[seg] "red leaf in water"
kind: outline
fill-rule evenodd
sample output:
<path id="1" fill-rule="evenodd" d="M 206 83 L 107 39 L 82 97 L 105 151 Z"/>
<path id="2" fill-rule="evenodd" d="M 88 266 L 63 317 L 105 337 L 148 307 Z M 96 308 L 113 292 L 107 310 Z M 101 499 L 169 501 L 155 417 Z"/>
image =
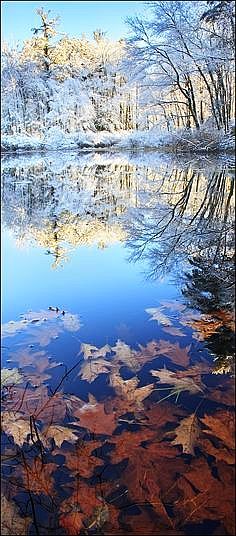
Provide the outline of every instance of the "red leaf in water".
<path id="1" fill-rule="evenodd" d="M 135 456 L 142 442 L 152 439 L 156 438 L 157 434 L 155 431 L 145 428 L 138 432 L 134 432 L 126 431 L 119 435 L 114 435 L 109 441 L 117 447 L 113 450 L 110 456 L 112 463 L 116 464 L 122 461 L 127 458 L 132 458 L 130 457 Z"/>
<path id="2" fill-rule="evenodd" d="M 52 424 L 54 422 L 62 422 L 66 414 L 67 404 L 62 392 L 58 392 L 51 396 L 48 393 L 48 387 L 41 385 L 34 389 L 17 387 L 13 391 L 11 399 L 7 399 L 7 409 L 11 411 L 20 411 L 25 417 L 29 418 L 31 414 L 37 420 L 42 420 L 44 424 L 48 423 Z"/>
<path id="3" fill-rule="evenodd" d="M 91 432 L 95 434 L 104 434 L 111 435 L 116 427 L 115 414 L 107 414 L 104 410 L 104 403 L 93 403 L 95 402 L 86 404 L 82 407 L 75 411 L 74 416 L 80 420 L 78 424 L 82 427 L 87 428 Z"/>
<path id="4" fill-rule="evenodd" d="M 235 464 L 235 422 L 234 413 L 227 410 L 219 410 L 213 415 L 207 415 L 202 418 L 201 421 L 205 426 L 203 430 L 203 437 L 207 434 L 210 440 L 202 438 L 201 442 L 202 448 L 209 454 L 213 456 L 218 460 L 222 460 L 229 464 Z M 214 443 L 215 437 L 218 442 L 217 448 L 215 447 Z"/>
<path id="5" fill-rule="evenodd" d="M 72 475 L 77 474 L 82 477 L 86 478 L 90 478 L 92 476 L 95 467 L 100 466 L 104 464 L 103 460 L 96 456 L 91 454 L 98 448 L 103 444 L 99 441 L 91 441 L 85 442 L 81 441 L 79 445 L 72 450 L 68 451 L 63 451 L 63 454 L 66 458 L 64 463 L 70 470 Z M 56 452 L 61 453 L 61 451 L 59 450 Z"/>
<path id="6" fill-rule="evenodd" d="M 186 367 L 188 366 L 190 359 L 189 352 L 190 346 L 185 347 L 181 348 L 178 343 L 172 343 L 168 341 L 164 340 L 157 341 L 159 342 L 154 341 L 150 342 L 145 348 L 140 345 L 141 352 L 137 353 L 137 357 L 140 363 L 145 363 L 151 361 L 159 356 L 164 356 L 169 358 L 173 363 Z M 167 329 L 172 329 L 171 327 Z"/>
<path id="7" fill-rule="evenodd" d="M 60 507 L 60 525 L 66 530 L 66 534 L 71 535 L 77 535 L 82 527 L 85 527 L 85 521 L 93 514 L 95 509 L 100 507 L 103 503 L 103 499 L 99 495 L 94 487 L 88 486 L 84 481 L 80 480 L 76 480 L 75 485 L 76 489 L 75 490 L 70 497 L 63 501 Z"/>
<path id="8" fill-rule="evenodd" d="M 53 496 L 55 495 L 54 480 L 52 473 L 58 468 L 57 464 L 53 463 L 43 463 L 41 458 L 37 457 L 33 461 L 24 463 L 19 470 L 19 475 L 22 471 L 23 482 L 24 488 L 29 491 L 38 494 L 43 493 L 46 495 Z"/>
<path id="9" fill-rule="evenodd" d="M 78 535 L 82 527 L 84 526 L 83 523 L 84 514 L 78 511 L 77 513 L 76 508 L 76 506 L 72 506 L 70 510 L 66 513 L 60 516 L 60 524 L 65 530 L 67 535 L 75 536 Z"/>
<path id="10" fill-rule="evenodd" d="M 173 344 L 169 344 L 166 350 L 166 345 L 167 345 L 166 341 L 161 341 L 160 340 L 158 353 L 163 355 L 167 357 L 174 363 L 178 365 L 180 365 L 184 367 L 188 367 L 190 359 L 189 352 L 191 345 L 187 346 L 188 347 L 181 348 L 179 344 L 177 343 Z"/>
<path id="11" fill-rule="evenodd" d="M 122 483 L 126 485 L 128 490 L 128 496 L 131 500 L 133 502 L 139 505 L 151 504 L 160 517 L 163 523 L 169 527 L 173 526 L 172 522 L 168 515 L 164 505 L 160 497 L 161 491 L 158 481 L 158 471 L 157 473 L 158 464 L 154 465 L 153 462 L 153 452 L 150 453 L 148 449 L 139 448 L 135 456 L 129 458 L 129 463 L 121 477 Z M 156 451 L 154 457 L 156 463 L 159 455 L 164 455 L 164 446 L 158 455 L 158 446 L 156 445 Z M 175 456 L 176 452 L 174 448 L 171 456 Z"/>
<path id="12" fill-rule="evenodd" d="M 206 426 L 203 431 L 205 434 L 209 434 L 214 437 L 216 437 L 222 441 L 228 449 L 235 449 L 235 420 L 234 413 L 227 410 L 219 410 L 213 415 L 205 415 L 200 421 Z"/>

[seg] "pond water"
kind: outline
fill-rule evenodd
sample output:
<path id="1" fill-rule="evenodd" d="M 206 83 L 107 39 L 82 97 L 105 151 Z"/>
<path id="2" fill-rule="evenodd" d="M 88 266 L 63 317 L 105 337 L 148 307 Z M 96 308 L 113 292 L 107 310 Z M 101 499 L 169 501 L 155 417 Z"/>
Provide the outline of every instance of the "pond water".
<path id="1" fill-rule="evenodd" d="M 2 414 L 3 477 L 2 502 L 3 534 L 76 534 L 196 534 L 205 535 L 234 534 L 234 320 L 234 170 L 230 161 L 222 159 L 185 160 L 152 152 L 134 153 L 74 152 L 3 156 L 2 167 Z"/>

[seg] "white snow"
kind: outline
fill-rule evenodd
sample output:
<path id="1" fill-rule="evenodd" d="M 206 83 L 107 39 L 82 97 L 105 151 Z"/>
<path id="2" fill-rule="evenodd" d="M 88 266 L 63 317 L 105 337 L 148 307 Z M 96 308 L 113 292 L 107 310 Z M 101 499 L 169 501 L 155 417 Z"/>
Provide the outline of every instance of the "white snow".
<path id="1" fill-rule="evenodd" d="M 161 149 L 171 151 L 178 153 L 185 152 L 193 153 L 202 152 L 221 152 L 234 150 L 234 136 L 214 131 L 207 133 L 203 130 L 198 133 L 185 131 L 181 129 L 170 132 L 154 128 L 148 131 L 122 131 L 113 133 L 105 131 L 100 132 L 86 131 L 79 131 L 73 134 L 66 134 L 58 127 L 51 127 L 42 137 L 31 136 L 23 134 L 7 135 L 3 135 L 1 141 L 2 150 L 8 152 L 17 152 L 54 150 L 69 149 L 103 149 L 112 148 L 132 150 L 139 149 Z"/>

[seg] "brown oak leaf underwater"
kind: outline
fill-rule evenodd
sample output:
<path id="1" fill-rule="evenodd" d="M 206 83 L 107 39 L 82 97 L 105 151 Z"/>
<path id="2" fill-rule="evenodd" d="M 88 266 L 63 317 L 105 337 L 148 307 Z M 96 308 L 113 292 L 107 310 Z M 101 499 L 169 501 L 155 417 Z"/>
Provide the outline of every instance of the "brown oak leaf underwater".
<path id="1" fill-rule="evenodd" d="M 112 364 L 108 361 L 104 359 L 89 358 L 83 363 L 79 372 L 78 375 L 82 380 L 85 380 L 91 383 L 101 374 L 109 374 L 112 368 Z"/>
<path id="2" fill-rule="evenodd" d="M 128 407 L 136 409 L 143 409 L 143 401 L 150 395 L 154 388 L 154 384 L 150 384 L 142 387 L 138 387 L 139 381 L 137 377 L 132 378 L 128 380 L 123 380 L 118 373 L 113 373 L 110 377 L 110 384 L 115 390 L 117 394 L 121 399 L 126 400 L 127 404 L 127 410 L 128 412 Z"/>
<path id="3" fill-rule="evenodd" d="M 204 433 L 209 435 L 220 440 L 225 445 L 228 450 L 235 450 L 235 416 L 233 412 L 225 410 L 219 410 L 213 415 L 206 415 L 200 420 L 205 426 L 203 430 Z"/>
<path id="4" fill-rule="evenodd" d="M 91 432 L 95 434 L 104 434 L 111 435 L 115 429 L 117 425 L 115 419 L 115 415 L 106 413 L 104 409 L 104 403 L 99 403 L 93 400 L 90 395 L 90 401 L 79 409 L 74 412 L 74 416 L 78 419 L 78 425 L 84 428 L 86 428 Z"/>
<path id="5" fill-rule="evenodd" d="M 118 463 L 124 459 L 128 459 L 128 464 L 121 476 L 121 483 L 126 485 L 128 490 L 128 496 L 133 503 L 140 505 L 151 504 L 162 520 L 165 526 L 173 527 L 172 522 L 161 499 L 161 489 L 158 481 L 159 465 L 161 465 L 163 460 L 168 464 L 168 458 L 175 458 L 178 449 L 156 439 L 157 433 L 149 429 L 144 429 L 136 433 L 128 432 L 124 432 L 119 436 L 114 436 L 111 440 L 115 447 L 111 454 L 111 462 Z M 141 446 L 145 442 L 146 447 Z"/>
<path id="6" fill-rule="evenodd" d="M 63 501 L 60 507 L 60 525 L 66 530 L 66 534 L 71 535 L 78 535 L 81 528 L 92 524 L 90 520 L 91 516 L 94 516 L 97 510 L 104 506 L 104 501 L 96 488 L 90 486 L 80 479 L 75 485 L 75 490 L 70 497 Z"/>
<path id="7" fill-rule="evenodd" d="M 167 345 L 166 341 L 159 341 L 159 346 L 158 353 L 169 358 L 173 363 L 186 367 L 189 365 L 190 359 L 189 353 L 191 346 L 191 345 L 182 348 L 178 343 L 173 344 L 169 343 Z"/>
<path id="8" fill-rule="evenodd" d="M 26 421 L 23 418 L 23 414 L 18 412 L 14 412 L 8 411 L 10 412 L 4 412 L 1 417 L 1 429 L 8 435 L 13 437 L 15 443 L 19 445 L 23 445 L 23 443 L 27 441 L 27 439 L 31 432 L 30 423 L 29 417 Z"/>
<path id="9" fill-rule="evenodd" d="M 118 339 L 115 346 L 111 348 L 114 353 L 115 351 L 115 356 L 113 356 L 112 361 L 114 365 L 116 365 L 121 364 L 126 365 L 133 371 L 137 371 L 140 367 L 137 354 L 138 353 L 133 350 L 132 351 L 129 345 L 128 345 L 124 342 L 119 339 Z"/>
<path id="10" fill-rule="evenodd" d="M 63 441 L 66 441 L 71 443 L 76 442 L 78 438 L 76 434 L 72 430 L 67 427 L 55 424 L 54 425 L 50 425 L 43 429 L 41 433 L 40 434 L 40 438 L 42 442 L 45 446 L 50 448 L 51 442 L 52 438 L 53 439 L 56 445 L 60 447 L 61 447 Z"/>
<path id="11" fill-rule="evenodd" d="M 172 445 L 182 445 L 183 453 L 190 454 L 194 455 L 194 450 L 195 444 L 198 438 L 200 433 L 200 429 L 198 424 L 198 420 L 196 414 L 192 414 L 187 417 L 181 420 L 177 427 L 173 432 L 176 434 L 176 438 L 172 440 Z"/>
<path id="12" fill-rule="evenodd" d="M 53 463 L 44 463 L 39 456 L 31 461 L 25 462 L 19 470 L 19 477 L 22 473 L 23 482 L 25 490 L 38 494 L 44 493 L 44 494 L 52 497 L 56 495 L 56 490 L 54 478 L 52 474 L 57 468 L 57 464 Z"/>
<path id="13" fill-rule="evenodd" d="M 163 384 L 168 384 L 174 386 L 172 390 L 174 392 L 188 391 L 189 393 L 194 394 L 201 392 L 203 392 L 202 385 L 201 386 L 196 382 L 188 375 L 186 371 L 179 373 L 175 373 L 165 368 L 160 370 L 152 370 L 150 371 L 152 375 L 159 378 L 159 382 Z"/>
<path id="14" fill-rule="evenodd" d="M 63 450 L 63 454 L 65 457 L 65 461 L 64 463 L 70 471 L 71 475 L 78 475 L 81 477 L 87 478 L 91 477 L 94 471 L 95 467 L 103 465 L 104 461 L 92 453 L 98 449 L 103 444 L 99 441 L 88 441 L 86 442 L 82 441 L 77 445 L 75 446 L 73 450 Z M 59 450 L 53 453 L 59 452 L 58 453 L 62 452 L 58 449 Z"/>

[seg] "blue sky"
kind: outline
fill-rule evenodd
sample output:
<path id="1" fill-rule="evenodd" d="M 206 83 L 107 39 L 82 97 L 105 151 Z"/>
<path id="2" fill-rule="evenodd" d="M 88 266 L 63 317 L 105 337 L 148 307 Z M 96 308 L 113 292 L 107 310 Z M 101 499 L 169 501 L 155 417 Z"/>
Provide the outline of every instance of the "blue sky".
<path id="1" fill-rule="evenodd" d="M 80 36 L 83 32 L 90 38 L 95 29 L 99 28 L 107 32 L 107 36 L 114 39 L 126 36 L 128 33 L 128 28 L 124 21 L 126 17 L 145 12 L 146 7 L 143 1 L 53 1 L 6 1 L 1 2 L 2 10 L 2 39 L 12 44 L 21 43 L 32 36 L 31 28 L 37 27 L 39 20 L 36 9 L 42 7 L 46 10 L 51 9 L 51 15 L 60 15 L 60 22 L 58 30 L 72 36 Z"/>

